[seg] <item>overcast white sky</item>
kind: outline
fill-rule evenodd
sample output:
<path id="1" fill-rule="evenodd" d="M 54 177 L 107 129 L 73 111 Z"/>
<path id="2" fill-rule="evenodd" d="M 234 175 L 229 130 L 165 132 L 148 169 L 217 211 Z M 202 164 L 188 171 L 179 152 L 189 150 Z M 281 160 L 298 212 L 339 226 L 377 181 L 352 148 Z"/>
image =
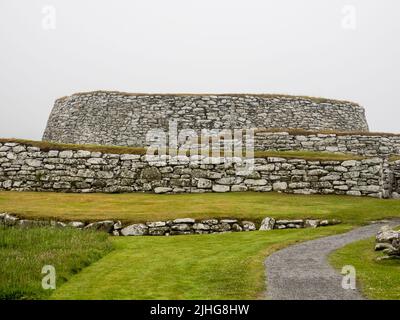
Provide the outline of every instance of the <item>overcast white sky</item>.
<path id="1" fill-rule="evenodd" d="M 117 90 L 130 92 L 261 93 L 279 93 L 307 95 L 350 100 L 360 103 L 366 108 L 368 120 L 372 131 L 400 132 L 400 1 L 394 0 L 196 0 L 0 0 L 0 137 L 41 138 L 49 114 L 55 99 L 78 91 L 103 90 Z M 55 8 L 55 20 L 52 19 L 52 8 Z"/>

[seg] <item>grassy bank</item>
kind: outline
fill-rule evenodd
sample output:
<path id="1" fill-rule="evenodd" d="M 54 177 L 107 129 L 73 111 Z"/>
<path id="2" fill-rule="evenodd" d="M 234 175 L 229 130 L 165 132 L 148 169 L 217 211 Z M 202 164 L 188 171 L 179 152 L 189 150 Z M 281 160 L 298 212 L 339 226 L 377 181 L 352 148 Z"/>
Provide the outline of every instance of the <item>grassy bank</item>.
<path id="1" fill-rule="evenodd" d="M 55 267 L 56 273 L 56 285 L 60 286 L 73 275 L 111 251 L 112 247 L 107 235 L 103 233 L 67 229 L 43 228 L 28 229 L 0 228 L 0 299 L 43 299 L 48 298 L 52 292 L 42 288 L 41 282 L 44 277 L 41 273 L 43 265 L 51 265 Z"/>
<path id="2" fill-rule="evenodd" d="M 69 220 L 90 220 L 119 219 L 126 222 L 138 222 L 164 220 L 187 217 L 191 217 L 199 219 L 213 217 L 247 219 L 258 222 L 267 216 L 278 218 L 336 218 L 351 224 L 362 224 L 367 221 L 400 216 L 400 200 L 386 200 L 363 197 L 357 197 L 330 195 L 295 195 L 275 193 L 258 193 L 254 192 L 236 193 L 223 193 L 162 195 L 138 193 L 128 194 L 75 194 L 28 192 L 0 192 L 0 212 L 10 212 L 26 218 Z"/>
<path id="3" fill-rule="evenodd" d="M 350 265 L 354 266 L 356 270 L 357 282 L 358 287 L 367 298 L 372 299 L 387 299 L 400 300 L 400 260 L 390 260 L 378 261 L 375 259 L 383 254 L 374 250 L 375 239 L 371 238 L 369 239 L 356 242 L 346 246 L 333 253 L 330 257 L 330 263 L 339 270 L 345 265 Z"/>

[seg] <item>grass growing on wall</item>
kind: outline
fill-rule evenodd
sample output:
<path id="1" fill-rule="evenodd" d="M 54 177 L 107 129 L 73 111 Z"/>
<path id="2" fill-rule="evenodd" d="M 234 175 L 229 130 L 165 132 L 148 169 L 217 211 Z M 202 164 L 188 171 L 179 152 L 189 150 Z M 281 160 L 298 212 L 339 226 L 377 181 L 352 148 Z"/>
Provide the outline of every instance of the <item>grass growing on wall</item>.
<path id="1" fill-rule="evenodd" d="M 300 150 L 298 151 L 255 151 L 254 154 L 255 158 L 280 157 L 288 159 L 301 159 L 315 161 L 331 161 L 359 160 L 366 159 L 366 157 L 352 154 L 337 153 L 323 152 L 318 152 L 312 151 Z"/>
<path id="2" fill-rule="evenodd" d="M 74 150 L 72 151 L 84 150 L 94 152 L 98 152 L 114 154 L 136 154 L 143 155 L 147 152 L 145 148 L 134 147 L 112 146 L 103 145 L 75 144 L 68 144 L 58 143 L 46 141 L 38 141 L 22 139 L 6 138 L 0 138 L 0 143 L 18 143 L 23 144 L 28 146 L 37 147 L 42 151 L 46 152 L 52 150 L 57 150 L 61 151 L 66 150 Z"/>
<path id="3" fill-rule="evenodd" d="M 167 96 L 188 97 L 192 96 L 197 97 L 206 97 L 210 96 L 223 97 L 257 97 L 274 99 L 275 98 L 290 99 L 288 100 L 301 99 L 308 100 L 317 103 L 330 103 L 349 104 L 359 106 L 357 103 L 349 101 L 343 100 L 332 99 L 321 97 L 303 96 L 295 95 L 283 94 L 251 93 L 130 93 L 126 92 L 114 91 L 96 90 L 98 91 L 80 92 L 75 93 L 70 96 L 59 97 L 56 101 L 60 101 L 68 99 L 69 97 L 78 96 L 92 95 L 99 94 L 120 95 L 125 96 Z"/>
<path id="4" fill-rule="evenodd" d="M 60 286 L 70 277 L 111 251 L 112 245 L 105 233 L 85 231 L 70 229 L 42 228 L 24 229 L 0 227 L 0 300 L 7 299 L 41 299 L 48 298 L 52 292 L 42 288 L 42 280 L 44 276 L 41 272 L 44 265 L 51 265 L 55 267 L 56 273 L 56 286 Z"/>
<path id="5" fill-rule="evenodd" d="M 20 139 L 6 139 L 0 139 L 0 143 L 18 143 L 39 148 L 45 152 L 52 150 L 57 150 L 61 151 L 66 150 L 72 150 L 76 151 L 81 150 L 113 154 L 126 154 L 145 155 L 147 151 L 147 148 L 133 147 L 112 146 L 98 145 L 64 144 L 45 141 L 36 141 Z M 254 156 L 257 158 L 278 157 L 287 158 L 295 158 L 309 160 L 351 160 L 358 160 L 366 158 L 364 157 L 352 154 L 308 151 L 304 150 L 298 151 L 255 151 Z M 222 149 L 220 155 L 223 156 L 223 152 Z M 210 150 L 209 154 L 211 157 L 212 153 Z M 191 153 L 187 152 L 188 156 Z"/>

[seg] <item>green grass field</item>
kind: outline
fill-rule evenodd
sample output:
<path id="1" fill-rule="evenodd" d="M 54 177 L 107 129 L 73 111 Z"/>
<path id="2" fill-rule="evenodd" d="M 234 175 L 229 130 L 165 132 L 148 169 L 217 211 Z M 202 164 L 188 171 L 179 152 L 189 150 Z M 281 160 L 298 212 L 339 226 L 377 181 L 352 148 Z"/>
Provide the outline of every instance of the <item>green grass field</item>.
<path id="1" fill-rule="evenodd" d="M 339 269 L 345 265 L 351 265 L 356 268 L 357 284 L 359 288 L 366 297 L 370 299 L 400 300 L 400 260 L 390 260 L 378 261 L 375 259 L 383 254 L 374 250 L 375 238 L 369 239 L 356 242 L 348 245 L 334 252 L 329 259 L 332 265 Z"/>
<path id="2" fill-rule="evenodd" d="M 73 275 L 111 251 L 112 245 L 105 233 L 76 230 L 72 229 L 36 228 L 27 230 L 14 228 L 0 228 L 0 300 L 7 299 L 46 299 L 52 294 L 51 290 L 44 290 L 41 285 L 42 277 L 41 271 L 44 265 L 53 265 L 56 270 L 57 286 L 61 285 Z"/>
<path id="3" fill-rule="evenodd" d="M 265 270 L 263 264 L 265 257 L 274 251 L 293 243 L 349 230 L 349 226 L 340 225 L 331 227 L 310 229 L 262 231 L 205 235 L 157 237 L 114 238 L 112 241 L 115 247 L 114 251 L 73 277 L 53 294 L 52 299 L 239 299 L 262 299 L 265 288 Z"/>
<path id="4" fill-rule="evenodd" d="M 186 217 L 199 218 L 229 218 L 248 219 L 259 223 L 266 216 L 277 218 L 336 218 L 350 224 L 363 224 L 367 221 L 400 216 L 400 201 L 391 199 L 386 200 L 363 197 L 357 197 L 330 195 L 294 195 L 275 193 L 259 193 L 253 192 L 216 194 L 218 193 L 162 195 L 138 193 L 128 194 L 78 194 L 26 192 L 0 192 L 0 212 L 10 212 L 26 218 L 36 218 L 66 220 L 90 220 L 119 219 L 126 222 L 138 222 L 164 220 Z"/>
<path id="5" fill-rule="evenodd" d="M 108 239 L 107 235 L 82 232 L 75 230 L 39 229 L 18 231 L 17 229 L 0 230 L 0 252 L 1 266 L 0 291 L 3 297 L 47 299 L 50 292 L 40 290 L 40 268 L 45 264 L 55 264 L 60 278 L 58 288 L 50 298 L 55 299 L 247 299 L 262 298 L 265 290 L 265 273 L 263 262 L 267 255 L 292 243 L 346 231 L 355 226 L 364 224 L 368 221 L 400 216 L 400 201 L 342 196 L 310 196 L 269 193 L 182 194 L 178 195 L 131 194 L 77 194 L 0 192 L 0 212 L 16 213 L 22 217 L 67 220 L 83 220 L 120 219 L 126 222 L 153 221 L 183 217 L 204 218 L 238 218 L 259 222 L 266 216 L 278 218 L 334 218 L 342 220 L 344 224 L 314 229 L 282 230 L 202 235 L 159 237 L 116 237 Z M 110 253 L 110 241 L 115 249 Z"/>

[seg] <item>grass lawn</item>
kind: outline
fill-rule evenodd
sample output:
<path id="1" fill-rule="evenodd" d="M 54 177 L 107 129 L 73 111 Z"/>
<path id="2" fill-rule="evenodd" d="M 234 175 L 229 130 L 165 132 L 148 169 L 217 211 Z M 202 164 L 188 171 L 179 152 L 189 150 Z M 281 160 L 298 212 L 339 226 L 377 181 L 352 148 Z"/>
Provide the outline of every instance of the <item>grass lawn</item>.
<path id="1" fill-rule="evenodd" d="M 52 290 L 44 290 L 41 285 L 43 276 L 41 272 L 44 265 L 53 265 L 56 270 L 56 286 L 60 285 L 73 275 L 100 258 L 112 249 L 112 245 L 107 235 L 103 233 L 86 231 L 84 232 L 72 229 L 38 228 L 30 229 L 0 228 L 0 300 L 7 299 L 44 299 L 50 296 Z"/>
<path id="2" fill-rule="evenodd" d="M 267 216 L 278 218 L 336 218 L 350 224 L 362 224 L 367 221 L 400 216 L 400 201 L 392 199 L 385 200 L 372 198 L 329 195 L 294 195 L 275 193 L 258 193 L 254 192 L 236 193 L 223 193 L 162 195 L 138 193 L 126 194 L 77 194 L 55 193 L 25 192 L 0 192 L 0 212 L 10 212 L 26 218 L 37 218 L 67 220 L 90 220 L 119 219 L 125 222 L 140 222 L 172 219 L 186 217 L 199 218 L 230 218 L 247 219 L 258 222 Z"/>
<path id="3" fill-rule="evenodd" d="M 315 229 L 282 230 L 202 235 L 159 237 L 118 237 L 112 239 L 115 250 L 73 277 L 52 295 L 51 299 L 250 299 L 263 298 L 263 293 L 265 289 L 265 272 L 263 261 L 267 255 L 278 249 L 298 241 L 302 241 L 321 236 L 325 236 L 349 230 L 350 226 L 342 225 Z"/>
<path id="4" fill-rule="evenodd" d="M 159 237 L 115 237 L 107 241 L 107 235 L 100 233 L 93 234 L 75 230 L 39 229 L 29 232 L 14 229 L 0 230 L 0 258 L 2 262 L 0 272 L 1 297 L 28 298 L 48 298 L 49 291 L 40 290 L 41 268 L 44 264 L 54 264 L 58 273 L 58 288 L 50 298 L 57 299 L 248 299 L 261 298 L 265 288 L 265 273 L 263 262 L 266 256 L 276 250 L 296 242 L 346 231 L 367 221 L 400 216 L 400 201 L 342 196 L 310 196 L 273 193 L 248 193 L 158 195 L 138 193 L 132 194 L 81 194 L 0 192 L 0 212 L 15 213 L 23 217 L 65 220 L 81 220 L 120 219 L 126 222 L 151 221 L 184 217 L 203 218 L 214 217 L 218 218 L 229 217 L 259 221 L 266 216 L 278 218 L 339 218 L 345 224 L 315 229 L 297 229 L 202 235 Z M 98 260 L 106 252 L 110 250 L 110 240 L 115 249 Z"/>
<path id="5" fill-rule="evenodd" d="M 366 297 L 370 299 L 389 299 L 400 300 L 400 260 L 392 260 L 376 261 L 377 257 L 382 255 L 382 253 L 374 251 L 375 238 L 356 242 L 348 245 L 334 252 L 329 259 L 332 265 L 339 269 L 345 265 L 352 265 L 356 268 L 357 284 L 359 288 Z"/>

